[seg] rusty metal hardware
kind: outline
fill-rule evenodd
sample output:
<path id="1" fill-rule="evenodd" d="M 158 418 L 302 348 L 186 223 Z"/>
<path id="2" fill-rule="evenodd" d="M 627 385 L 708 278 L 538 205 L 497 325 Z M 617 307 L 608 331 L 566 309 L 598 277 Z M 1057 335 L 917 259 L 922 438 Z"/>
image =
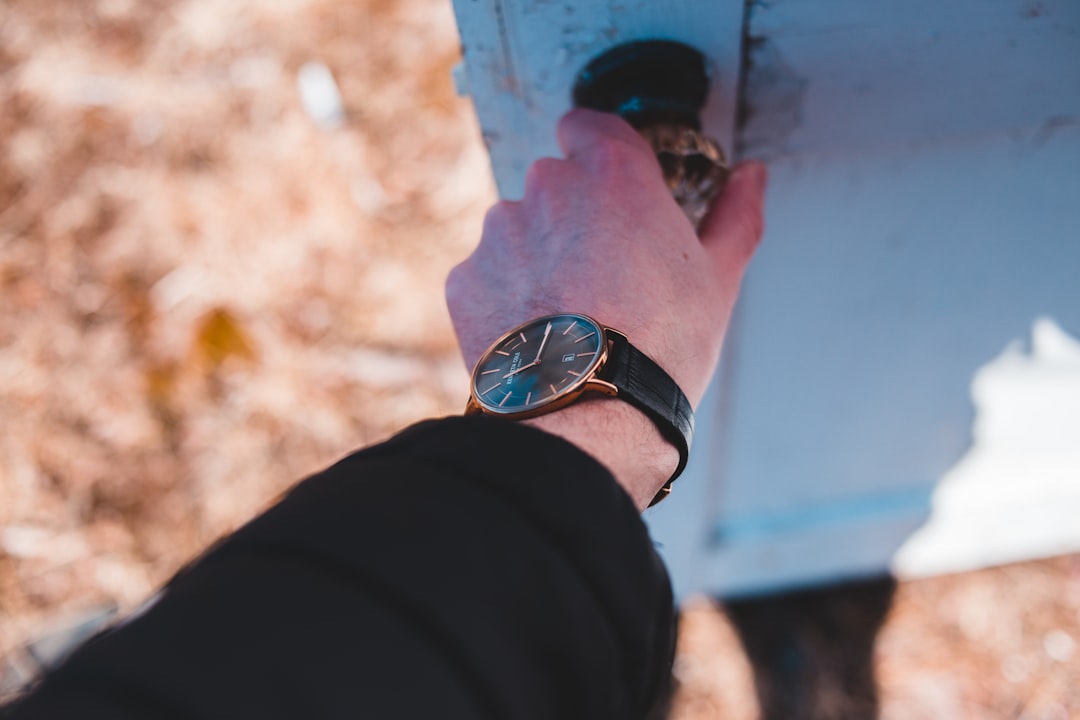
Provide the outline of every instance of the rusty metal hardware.
<path id="1" fill-rule="evenodd" d="M 709 82 L 704 57 L 699 51 L 681 43 L 665 40 L 645 40 L 616 46 L 590 61 L 577 77 L 573 90 L 573 105 L 620 115 L 637 129 L 653 148 L 672 194 L 694 227 L 698 229 L 713 200 L 721 191 L 730 173 L 729 163 L 720 145 L 701 132 L 700 112 L 708 96 Z"/>

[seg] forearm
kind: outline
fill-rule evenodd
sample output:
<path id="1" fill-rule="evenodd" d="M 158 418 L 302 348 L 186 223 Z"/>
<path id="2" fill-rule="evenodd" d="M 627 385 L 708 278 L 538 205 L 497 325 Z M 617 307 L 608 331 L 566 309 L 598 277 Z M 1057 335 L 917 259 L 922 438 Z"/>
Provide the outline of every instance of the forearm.
<path id="1" fill-rule="evenodd" d="M 673 658 L 673 610 L 668 580 L 631 502 L 598 463 L 565 442 L 517 424 L 482 418 L 457 418 L 414 427 L 388 443 L 365 451 L 302 483 L 276 507 L 241 530 L 176 579 L 153 608 L 127 626 L 88 645 L 46 682 L 13 717 L 191 717 L 442 717 L 447 718 L 640 717 L 659 697 Z"/>

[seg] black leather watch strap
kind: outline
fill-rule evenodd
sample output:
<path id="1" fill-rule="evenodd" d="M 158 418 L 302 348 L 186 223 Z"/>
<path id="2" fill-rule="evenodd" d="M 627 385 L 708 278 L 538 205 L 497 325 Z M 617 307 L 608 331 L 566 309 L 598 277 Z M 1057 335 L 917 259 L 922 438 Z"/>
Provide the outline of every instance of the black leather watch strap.
<path id="1" fill-rule="evenodd" d="M 600 374 L 601 378 L 615 385 L 619 392 L 619 397 L 643 411 L 656 425 L 664 437 L 679 450 L 679 463 L 673 475 L 652 500 L 650 506 L 654 505 L 670 493 L 672 483 L 682 472 L 687 464 L 694 430 L 694 416 L 690 403 L 677 384 L 668 374 L 647 356 L 636 348 L 620 333 L 610 332 L 609 336 L 611 343 L 608 360 Z"/>

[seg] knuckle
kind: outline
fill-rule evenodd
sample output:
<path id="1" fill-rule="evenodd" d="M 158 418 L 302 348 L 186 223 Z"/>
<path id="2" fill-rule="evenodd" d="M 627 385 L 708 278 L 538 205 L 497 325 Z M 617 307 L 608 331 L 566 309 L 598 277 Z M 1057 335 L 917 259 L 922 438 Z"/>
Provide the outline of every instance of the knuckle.
<path id="1" fill-rule="evenodd" d="M 512 235 L 516 230 L 518 226 L 519 203 L 513 201 L 501 200 L 489 209 L 484 220 L 482 232 L 482 239 L 487 239 Z"/>
<path id="2" fill-rule="evenodd" d="M 558 126 L 561 128 L 568 128 L 573 126 L 577 123 L 581 122 L 581 119 L 585 117 L 589 114 L 586 109 L 579 107 L 573 107 L 562 115 L 558 122 Z"/>
<path id="3" fill-rule="evenodd" d="M 590 158 L 594 166 L 599 170 L 614 173 L 623 173 L 633 168 L 641 162 L 644 155 L 641 148 L 620 138 L 605 136 L 597 139 L 592 145 L 589 152 Z"/>
<path id="4" fill-rule="evenodd" d="M 467 260 L 452 268 L 448 274 L 445 283 L 445 295 L 448 301 L 452 301 L 461 296 L 463 288 L 467 285 L 465 277 L 467 273 L 466 266 Z"/>
<path id="5" fill-rule="evenodd" d="M 559 119 L 556 129 L 557 134 L 561 136 L 573 136 L 583 132 L 590 122 L 591 117 L 594 113 L 588 110 L 580 108 L 574 108 L 566 113 Z"/>
<path id="6" fill-rule="evenodd" d="M 530 166 L 526 175 L 525 188 L 525 195 L 529 196 L 539 193 L 546 192 L 558 185 L 563 175 L 566 162 L 555 158 L 545 157 L 537 160 Z"/>

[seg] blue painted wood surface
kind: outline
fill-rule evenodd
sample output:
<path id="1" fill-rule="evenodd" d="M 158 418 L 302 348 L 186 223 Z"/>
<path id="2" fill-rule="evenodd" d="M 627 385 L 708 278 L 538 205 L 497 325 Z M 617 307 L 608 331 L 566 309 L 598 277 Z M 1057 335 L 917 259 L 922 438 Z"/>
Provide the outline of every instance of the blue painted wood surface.
<path id="1" fill-rule="evenodd" d="M 1080 337 L 1080 3 L 1070 0 L 774 0 L 749 4 L 743 101 L 747 120 L 734 141 L 740 155 L 765 159 L 771 170 L 766 239 L 750 271 L 720 372 L 702 406 L 694 457 L 671 499 L 645 515 L 683 596 L 696 591 L 736 595 L 888 571 L 917 575 L 1080 548 L 1080 492 L 1080 425 L 1075 430 L 1075 452 L 1062 451 L 1053 479 L 1040 471 L 1034 447 L 1014 472 L 1023 497 L 1023 513 L 1001 477 L 957 476 L 972 440 L 972 378 L 1014 341 L 1026 339 L 1036 318 L 1052 317 L 1065 332 Z M 465 75 L 487 140 L 501 194 L 516 197 L 529 162 L 555 152 L 553 123 L 568 106 L 573 73 L 593 55 L 619 42 L 646 37 L 671 37 L 700 47 L 712 58 L 718 89 L 706 113 L 706 128 L 732 146 L 743 2 L 550 3 L 533 0 L 455 0 L 465 53 Z M 914 535 L 941 504 L 945 478 L 950 513 L 938 512 L 933 532 Z M 958 521 L 957 507 L 971 506 L 972 523 Z M 972 537 L 997 527 L 993 543 Z M 1062 402 L 1072 401 L 1062 380 Z"/>
<path id="2" fill-rule="evenodd" d="M 765 241 L 748 276 L 718 395 L 702 410 L 702 436 L 710 436 L 715 450 L 692 468 L 694 489 L 653 515 L 651 524 L 666 548 L 681 590 L 739 594 L 887 571 L 896 553 L 929 517 L 938 484 L 970 446 L 973 409 L 968 386 L 976 372 L 1016 339 L 1026 338 L 1034 320 L 1045 315 L 1080 337 L 1080 4 L 1073 2 L 823 2 L 785 0 L 753 6 L 749 28 L 754 40 L 746 94 L 751 119 L 741 135 L 743 152 L 768 159 L 772 174 Z M 981 502 L 978 482 L 966 484 L 970 505 L 1005 539 L 989 554 L 945 531 L 935 534 L 939 547 L 910 552 L 900 569 L 908 575 L 1080 549 L 1080 496 L 1049 489 L 1038 476 L 1019 472 L 1016 480 L 1054 528 L 1037 536 L 1025 531 L 1009 504 Z M 683 518 L 704 505 L 710 521 L 686 539 Z M 1080 426 L 1068 430 L 1076 439 L 1069 472 L 1080 488 Z"/>

